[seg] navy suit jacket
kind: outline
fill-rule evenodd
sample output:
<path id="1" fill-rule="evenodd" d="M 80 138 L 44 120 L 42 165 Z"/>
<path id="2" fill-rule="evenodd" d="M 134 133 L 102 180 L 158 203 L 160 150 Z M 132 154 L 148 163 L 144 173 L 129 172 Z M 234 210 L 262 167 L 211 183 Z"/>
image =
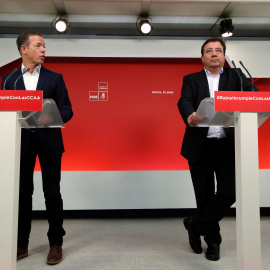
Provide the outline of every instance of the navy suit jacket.
<path id="1" fill-rule="evenodd" d="M 43 90 L 43 99 L 53 99 L 56 103 L 64 123 L 68 122 L 72 117 L 73 113 L 67 90 L 64 82 L 62 74 L 57 73 L 49 70 L 43 67 L 41 67 L 39 78 L 37 86 L 37 90 Z M 37 130 L 37 135 L 40 146 L 41 151 L 46 155 L 51 156 L 61 154 L 64 152 L 64 148 L 61 130 L 61 128 L 41 128 Z M 24 156 L 27 152 L 30 140 L 31 134 L 31 129 L 26 129 L 22 128 L 21 145 L 21 156 Z M 6 81 L 6 90 L 13 90 L 15 81 L 22 73 L 20 68 Z M 18 80 L 16 90 L 26 90 L 23 79 L 22 77 Z M 1 89 L 3 89 L 3 84 L 5 80 L 9 74 L 5 74 L 2 79 Z"/>
<path id="2" fill-rule="evenodd" d="M 181 154 L 187 159 L 192 162 L 195 162 L 201 153 L 205 145 L 208 131 L 209 127 L 190 127 L 187 122 L 187 118 L 194 112 L 196 111 L 201 101 L 205 98 L 210 97 L 208 82 L 204 69 L 200 72 L 194 73 L 188 75 L 183 78 L 183 83 L 181 92 L 181 96 L 178 102 L 178 108 L 181 115 L 186 125 L 186 129 L 183 141 L 181 150 Z M 225 91 L 241 91 L 241 84 L 240 79 L 235 69 L 231 68 L 224 68 L 223 73 L 221 73 L 220 77 L 218 90 Z M 243 91 L 252 91 L 252 86 L 240 69 L 238 69 L 241 75 L 243 84 Z M 230 140 L 232 145 L 234 144 L 234 128 L 224 128 L 225 133 Z M 255 86 L 254 88 L 255 91 L 259 91 Z"/>

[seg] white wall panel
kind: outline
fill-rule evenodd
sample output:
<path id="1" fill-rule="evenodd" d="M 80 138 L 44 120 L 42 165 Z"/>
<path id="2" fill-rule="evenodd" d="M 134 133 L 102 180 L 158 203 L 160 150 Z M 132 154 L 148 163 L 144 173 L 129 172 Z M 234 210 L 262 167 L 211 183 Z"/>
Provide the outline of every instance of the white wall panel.
<path id="1" fill-rule="evenodd" d="M 194 57 L 200 57 L 200 49 L 204 40 L 185 40 L 179 39 L 175 40 L 141 39 L 50 39 L 45 39 L 46 45 L 46 56 L 89 57 L 183 57 L 187 58 Z M 238 67 L 238 61 L 242 60 L 254 78 L 266 78 L 270 77 L 270 51 L 266 48 L 270 48 L 270 41 L 266 40 L 260 41 L 259 40 L 253 41 L 227 39 L 227 53 L 228 57 L 236 62 Z M 8 38 L 0 38 L 0 67 L 18 58 L 19 54 L 15 45 L 16 39 Z"/>
<path id="2" fill-rule="evenodd" d="M 192 183 L 189 171 L 127 171 L 87 172 L 62 172 L 62 176 L 61 187 L 65 210 L 85 210 L 89 209 L 93 210 L 110 209 L 146 209 L 179 208 L 195 208 L 196 206 Z M 270 207 L 270 170 L 260 170 L 259 176 L 260 180 L 260 207 Z M 33 200 L 33 210 L 44 210 L 45 207 L 41 181 L 41 172 L 35 172 L 35 190 Z"/>

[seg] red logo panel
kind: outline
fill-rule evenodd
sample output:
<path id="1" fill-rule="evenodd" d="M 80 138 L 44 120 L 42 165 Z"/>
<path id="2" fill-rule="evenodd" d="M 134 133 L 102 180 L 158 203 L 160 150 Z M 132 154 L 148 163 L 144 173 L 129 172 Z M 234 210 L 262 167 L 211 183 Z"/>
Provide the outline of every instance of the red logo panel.
<path id="1" fill-rule="evenodd" d="M 231 111 L 254 112 L 270 112 L 270 92 L 254 92 L 240 91 L 242 92 L 236 91 L 215 91 L 215 111 Z"/>
<path id="2" fill-rule="evenodd" d="M 4 90 L 0 91 L 0 111 L 42 111 L 42 109 L 43 91 L 35 91 L 15 90 Z"/>

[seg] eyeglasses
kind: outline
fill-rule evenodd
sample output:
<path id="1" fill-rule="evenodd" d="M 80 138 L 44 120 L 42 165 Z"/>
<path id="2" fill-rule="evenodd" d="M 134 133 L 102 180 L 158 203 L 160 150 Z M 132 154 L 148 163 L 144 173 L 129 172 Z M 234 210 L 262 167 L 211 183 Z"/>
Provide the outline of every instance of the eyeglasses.
<path id="1" fill-rule="evenodd" d="M 206 54 L 212 54 L 214 52 L 218 54 L 222 54 L 223 53 L 223 49 L 219 48 L 214 49 L 210 48 L 208 48 L 204 50 Z"/>

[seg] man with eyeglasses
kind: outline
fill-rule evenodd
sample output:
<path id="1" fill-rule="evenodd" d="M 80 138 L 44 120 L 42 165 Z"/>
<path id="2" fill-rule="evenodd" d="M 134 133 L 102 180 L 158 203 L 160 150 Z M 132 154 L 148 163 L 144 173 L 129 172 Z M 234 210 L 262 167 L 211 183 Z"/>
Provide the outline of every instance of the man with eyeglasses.
<path id="1" fill-rule="evenodd" d="M 209 260 L 216 261 L 220 259 L 220 245 L 222 240 L 219 223 L 231 206 L 235 201 L 235 163 L 234 140 L 234 128 L 210 127 L 191 127 L 198 124 L 199 120 L 196 115 L 196 111 L 201 101 L 205 98 L 210 97 L 214 97 L 214 92 L 219 90 L 226 91 L 241 91 L 241 86 L 240 79 L 235 69 L 227 68 L 223 68 L 225 61 L 226 46 L 222 38 L 210 38 L 202 44 L 201 53 L 201 58 L 204 68 L 201 72 L 190 74 L 184 77 L 180 98 L 178 104 L 179 111 L 186 125 L 186 129 L 181 150 L 181 155 L 185 157 L 188 161 L 195 194 L 197 206 L 197 216 L 189 217 L 184 219 L 184 225 L 188 232 L 190 246 L 196 254 L 202 253 L 201 236 L 204 236 L 205 241 L 208 246 L 205 257 Z M 251 91 L 253 87 L 239 68 L 242 79 L 244 91 Z M 259 91 L 255 86 L 255 91 Z"/>

